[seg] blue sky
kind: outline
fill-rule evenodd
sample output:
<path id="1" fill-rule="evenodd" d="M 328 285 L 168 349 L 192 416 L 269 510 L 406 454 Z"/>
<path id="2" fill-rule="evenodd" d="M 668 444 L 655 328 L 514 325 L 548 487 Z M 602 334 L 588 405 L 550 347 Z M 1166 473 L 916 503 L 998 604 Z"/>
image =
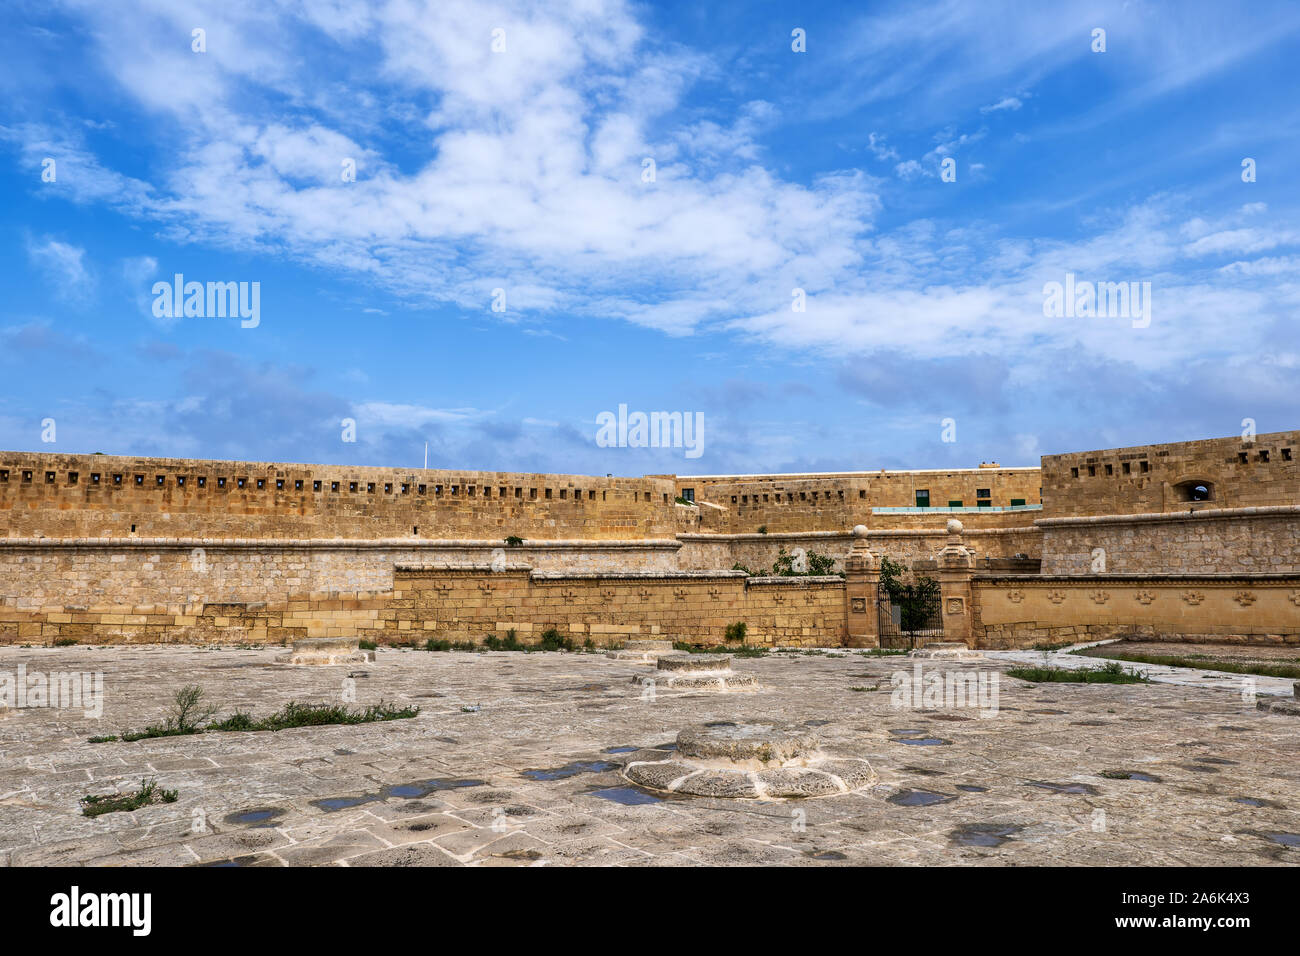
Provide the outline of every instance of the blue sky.
<path id="1" fill-rule="evenodd" d="M 1300 427 L 1299 6 L 1293 3 L 777 3 L 237 2 L 18 2 L 0 12 L 0 156 L 7 163 L 0 272 L 0 448 L 418 467 L 427 440 L 431 466 L 586 473 L 708 473 L 1036 464 L 1039 454 L 1235 434 L 1250 417 L 1261 432 Z M 704 454 L 689 460 L 681 448 L 598 448 L 596 416 L 619 407 L 703 414 Z M 259 282 L 260 324 L 244 329 L 237 318 L 154 316 L 152 285 L 179 272 L 193 282 Z M 1150 318 L 1045 316 L 1043 287 L 1070 274 L 1088 282 L 1151 282 Z M 1255 160 L 1256 182 L 1242 182 L 1243 159 Z M 793 51 L 792 30 L 805 30 L 806 52 Z M 343 441 L 343 419 L 356 421 L 356 441 Z"/>

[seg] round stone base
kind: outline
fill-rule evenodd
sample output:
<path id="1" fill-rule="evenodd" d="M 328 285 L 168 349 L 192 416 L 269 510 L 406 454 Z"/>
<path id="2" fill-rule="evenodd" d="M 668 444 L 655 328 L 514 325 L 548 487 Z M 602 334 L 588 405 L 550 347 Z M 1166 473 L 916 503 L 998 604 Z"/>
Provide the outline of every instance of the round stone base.
<path id="1" fill-rule="evenodd" d="M 1269 697 L 1257 699 L 1257 709 L 1273 713 L 1294 716 L 1300 716 L 1300 698 Z"/>
<path id="2" fill-rule="evenodd" d="M 731 655 L 706 653 L 699 654 L 681 653 L 674 653 L 658 657 L 657 666 L 660 671 L 667 671 L 678 673 L 723 671 L 730 670 L 732 659 Z"/>
<path id="3" fill-rule="evenodd" d="M 674 653 L 673 642 L 666 640 L 635 640 L 627 642 L 623 648 L 605 652 L 611 659 L 625 661 L 632 661 L 644 663 L 655 663 L 660 656 Z"/>
<path id="4" fill-rule="evenodd" d="M 360 650 L 358 638 L 321 638 L 295 641 L 290 652 L 276 657 L 275 663 L 302 666 L 328 666 L 346 664 L 371 663 L 375 662 L 375 652 L 371 650 Z"/>
<path id="5" fill-rule="evenodd" d="M 647 675 L 638 675 L 632 679 L 632 683 L 645 687 L 668 690 L 705 689 L 720 692 L 749 691 L 758 690 L 761 686 L 755 677 L 736 673 L 728 669 L 723 671 L 699 672 L 681 675 L 666 675 L 660 671 Z"/>
<path id="6" fill-rule="evenodd" d="M 958 660 L 974 660 L 983 659 L 983 655 L 979 651 L 970 649 L 962 642 L 935 642 L 911 651 L 910 656 L 925 659 Z"/>
<path id="7" fill-rule="evenodd" d="M 736 799 L 771 799 L 806 798 L 842 794 L 874 784 L 878 778 L 866 760 L 829 758 L 820 752 L 817 737 L 801 727 L 767 724 L 724 724 L 690 728 L 678 734 L 676 752 L 665 750 L 640 751 L 630 756 L 623 774 L 638 786 L 677 794 Z"/>

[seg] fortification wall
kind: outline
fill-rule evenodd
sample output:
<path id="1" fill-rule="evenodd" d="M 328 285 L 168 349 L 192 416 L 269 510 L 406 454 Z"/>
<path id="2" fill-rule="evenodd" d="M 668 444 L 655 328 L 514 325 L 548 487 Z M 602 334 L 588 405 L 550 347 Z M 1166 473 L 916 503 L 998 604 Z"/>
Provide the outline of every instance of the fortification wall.
<path id="1" fill-rule="evenodd" d="M 1046 456 L 1042 457 L 1043 517 L 1047 519 L 1075 516 L 1155 513 L 1196 510 L 1294 505 L 1300 503 L 1300 430 L 1257 435 L 1250 441 L 1237 437 L 1162 444 Z"/>
<path id="2" fill-rule="evenodd" d="M 133 533 L 143 537 L 415 539 L 426 538 L 624 539 L 669 537 L 698 523 L 698 511 L 674 504 L 675 486 L 671 478 L 627 478 L 487 472 L 367 468 L 315 465 L 4 452 L 0 454 L 0 528 L 13 537 L 41 536 L 60 538 L 124 537 Z"/>
<path id="3" fill-rule="evenodd" d="M 1037 524 L 1042 533 L 1042 571 L 1047 574 L 1091 574 L 1096 556 L 1104 559 L 1104 571 L 1120 573 L 1176 572 L 1181 573 L 1300 572 L 1300 505 L 1292 505 L 1244 509 L 1210 509 L 1193 512 L 1138 515 L 1115 515 L 1042 520 Z"/>
<path id="4" fill-rule="evenodd" d="M 917 507 L 919 491 L 931 507 L 946 508 L 953 501 L 970 508 L 1003 508 L 1017 504 L 1034 505 L 1040 502 L 1039 469 L 1031 467 L 809 475 L 779 475 L 676 477 L 677 494 L 718 507 L 703 514 L 701 531 L 724 533 L 756 533 L 761 526 L 771 532 L 837 531 L 862 523 L 874 528 L 898 521 L 901 527 L 932 522 L 941 529 L 948 513 L 892 515 L 873 514 L 872 508 Z M 1027 521 L 1023 513 L 989 511 L 964 513 L 961 518 L 973 527 L 1009 526 Z"/>

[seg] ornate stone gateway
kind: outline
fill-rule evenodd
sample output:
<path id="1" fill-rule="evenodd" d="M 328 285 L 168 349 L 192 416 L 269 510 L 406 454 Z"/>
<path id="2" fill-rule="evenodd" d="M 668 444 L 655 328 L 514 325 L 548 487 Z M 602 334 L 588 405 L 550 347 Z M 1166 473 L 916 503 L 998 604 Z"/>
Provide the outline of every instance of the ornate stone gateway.
<path id="1" fill-rule="evenodd" d="M 941 596 L 937 593 L 929 596 L 913 598 L 899 604 L 892 604 L 887 594 L 881 593 L 877 601 L 879 647 L 911 650 L 922 645 L 942 641 L 944 632 Z"/>

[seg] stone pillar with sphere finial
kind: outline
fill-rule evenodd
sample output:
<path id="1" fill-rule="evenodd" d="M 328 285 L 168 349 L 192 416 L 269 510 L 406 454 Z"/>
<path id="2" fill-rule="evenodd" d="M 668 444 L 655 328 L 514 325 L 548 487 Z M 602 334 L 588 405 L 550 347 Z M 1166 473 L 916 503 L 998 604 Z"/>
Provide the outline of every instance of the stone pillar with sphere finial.
<path id="1" fill-rule="evenodd" d="M 879 581 L 879 566 L 867 547 L 868 528 L 864 525 L 856 525 L 852 532 L 853 539 L 849 553 L 844 562 L 846 583 L 845 592 L 847 625 L 845 639 L 846 647 L 879 647 L 877 604 Z"/>
<path id="2" fill-rule="evenodd" d="M 941 591 L 941 610 L 944 632 L 943 643 L 960 642 L 973 647 L 972 606 L 972 578 L 975 566 L 975 553 L 963 544 L 963 523 L 953 517 L 946 522 L 947 539 L 944 546 L 937 555 L 938 571 L 937 576 Z"/>

